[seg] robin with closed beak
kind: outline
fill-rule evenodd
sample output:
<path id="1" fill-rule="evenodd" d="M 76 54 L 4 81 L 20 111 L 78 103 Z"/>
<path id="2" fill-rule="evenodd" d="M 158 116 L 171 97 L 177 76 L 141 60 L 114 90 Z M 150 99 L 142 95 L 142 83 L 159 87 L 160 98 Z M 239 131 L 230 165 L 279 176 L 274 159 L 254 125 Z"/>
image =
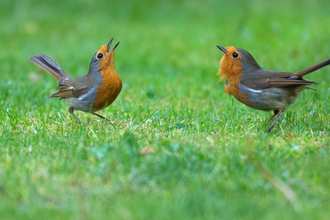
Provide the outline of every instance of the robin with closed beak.
<path id="1" fill-rule="evenodd" d="M 305 89 L 313 89 L 308 87 L 308 85 L 313 85 L 318 83 L 302 79 L 305 75 L 315 71 L 325 66 L 330 64 L 330 58 L 324 60 L 300 71 L 296 73 L 266 70 L 260 67 L 250 53 L 243 49 L 231 46 L 225 48 L 218 45 L 217 46 L 224 54 L 220 62 L 220 68 L 217 74 L 222 75 L 220 79 L 221 80 L 227 79 L 225 86 L 225 92 L 229 95 L 233 95 L 236 99 L 249 107 L 260 110 L 269 111 L 273 109 L 274 113 L 267 122 L 271 120 L 276 116 L 275 120 L 268 129 L 268 132 L 270 132 L 281 115 L 288 106 L 294 103 L 300 92 Z"/>
<path id="2" fill-rule="evenodd" d="M 78 110 L 91 113 L 103 119 L 107 119 L 96 112 L 107 107 L 116 99 L 122 88 L 122 82 L 115 69 L 114 62 L 114 52 L 119 43 L 119 41 L 111 50 L 110 48 L 113 38 L 112 38 L 108 44 L 101 46 L 99 50 L 92 57 L 87 75 L 82 76 L 77 78 L 73 78 L 69 75 L 49 56 L 42 54 L 36 56 L 32 56 L 28 59 L 53 76 L 58 82 L 58 92 L 49 97 L 58 97 L 65 100 L 70 105 L 69 112 L 75 118 L 80 125 L 81 123 L 74 113 L 74 110 Z"/>

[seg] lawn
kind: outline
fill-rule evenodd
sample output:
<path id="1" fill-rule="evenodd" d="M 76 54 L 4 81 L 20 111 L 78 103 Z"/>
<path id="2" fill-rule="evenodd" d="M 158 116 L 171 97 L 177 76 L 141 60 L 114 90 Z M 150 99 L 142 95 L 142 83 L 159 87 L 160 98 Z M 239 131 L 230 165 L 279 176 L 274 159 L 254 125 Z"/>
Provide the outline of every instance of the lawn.
<path id="1" fill-rule="evenodd" d="M 0 2 L 0 107 L 0 219 L 204 219 L 330 219 L 330 193 L 329 150 L 330 142 L 330 86 L 330 66 L 306 76 L 306 79 L 318 82 L 317 91 L 305 90 L 296 102 L 284 112 L 271 133 L 267 132 L 267 120 L 272 114 L 248 108 L 224 92 L 224 84 L 216 74 L 223 54 L 215 45 L 240 47 L 249 51 L 263 68 L 296 72 L 330 56 L 329 2 L 325 0 L 305 1 L 291 0 L 267 2 L 254 0 L 220 1 L 173 1 L 90 1 L 65 1 L 18 0 Z M 123 90 L 112 105 L 98 113 L 112 120 L 112 124 L 87 113 L 75 111 L 82 123 L 80 127 L 68 111 L 69 106 L 62 100 L 47 98 L 56 91 L 57 81 L 28 60 L 29 56 L 43 53 L 55 58 L 63 69 L 74 77 L 86 74 L 93 54 L 113 37 L 116 44 L 120 40 L 115 59 L 116 69 L 123 82 Z"/>

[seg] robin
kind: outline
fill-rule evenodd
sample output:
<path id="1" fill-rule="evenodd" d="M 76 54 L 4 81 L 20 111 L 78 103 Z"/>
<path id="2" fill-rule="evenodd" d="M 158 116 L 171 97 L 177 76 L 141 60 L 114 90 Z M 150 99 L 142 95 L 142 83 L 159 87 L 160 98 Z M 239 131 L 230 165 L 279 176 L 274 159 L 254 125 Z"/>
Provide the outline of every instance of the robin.
<path id="1" fill-rule="evenodd" d="M 53 76 L 58 82 L 58 92 L 49 97 L 59 97 L 59 99 L 63 99 L 70 105 L 69 112 L 75 118 L 80 125 L 81 123 L 74 113 L 74 110 L 78 110 L 91 113 L 103 119 L 107 119 L 95 112 L 105 108 L 111 104 L 116 99 L 122 88 L 122 82 L 115 69 L 114 62 L 114 52 L 119 43 L 119 41 L 110 51 L 110 47 L 113 40 L 113 37 L 108 44 L 101 46 L 99 50 L 92 57 L 87 75 L 82 76 L 77 78 L 73 78 L 69 75 L 50 57 L 44 54 L 40 54 L 36 56 L 32 56 L 28 59 Z"/>
<path id="2" fill-rule="evenodd" d="M 231 46 L 225 48 L 218 45 L 217 46 L 224 54 L 220 62 L 220 68 L 217 74 L 222 75 L 220 79 L 221 80 L 227 79 L 225 85 L 225 92 L 229 95 L 233 95 L 236 99 L 249 107 L 260 110 L 268 111 L 273 110 L 274 114 L 269 118 L 268 122 L 276 116 L 275 120 L 268 129 L 269 133 L 281 115 L 288 106 L 294 103 L 300 92 L 305 89 L 313 89 L 308 87 L 308 85 L 314 85 L 318 83 L 303 79 L 304 76 L 325 66 L 330 64 L 330 58 L 324 60 L 302 70 L 297 73 L 284 72 L 267 70 L 261 68 L 249 52 L 243 49 Z"/>

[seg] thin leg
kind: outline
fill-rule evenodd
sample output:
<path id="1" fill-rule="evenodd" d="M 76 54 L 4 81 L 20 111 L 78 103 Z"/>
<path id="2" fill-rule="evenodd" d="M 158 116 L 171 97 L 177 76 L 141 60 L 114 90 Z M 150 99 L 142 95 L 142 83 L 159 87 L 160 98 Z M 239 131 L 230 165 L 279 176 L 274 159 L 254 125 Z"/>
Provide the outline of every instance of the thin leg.
<path id="1" fill-rule="evenodd" d="M 106 118 L 105 117 L 98 114 L 94 112 L 91 113 L 103 119 L 111 122 L 111 120 Z"/>
<path id="2" fill-rule="evenodd" d="M 92 114 L 97 116 L 98 117 L 99 117 L 103 119 L 110 120 L 108 119 L 107 119 L 101 115 L 98 114 L 94 112 L 92 112 Z"/>
<path id="3" fill-rule="evenodd" d="M 113 124 L 111 120 L 104 117 L 94 112 L 91 113 L 105 120 L 109 121 L 109 123 L 113 126 L 115 130 L 117 130 L 115 125 Z"/>
<path id="4" fill-rule="evenodd" d="M 281 110 L 280 108 L 276 118 L 269 128 L 268 127 L 268 132 L 271 132 L 272 129 L 275 124 L 278 120 L 282 113 L 284 112 L 285 108 L 281 108 Z M 275 117 L 275 112 L 274 115 Z"/>
<path id="5" fill-rule="evenodd" d="M 74 112 L 74 108 L 72 107 L 69 108 L 69 113 L 76 119 L 79 124 L 80 126 L 81 124 L 81 123 L 77 117 L 75 116 Z"/>
<path id="6" fill-rule="evenodd" d="M 273 119 L 279 112 L 279 110 L 274 110 L 274 114 L 268 119 L 266 123 L 267 123 Z"/>

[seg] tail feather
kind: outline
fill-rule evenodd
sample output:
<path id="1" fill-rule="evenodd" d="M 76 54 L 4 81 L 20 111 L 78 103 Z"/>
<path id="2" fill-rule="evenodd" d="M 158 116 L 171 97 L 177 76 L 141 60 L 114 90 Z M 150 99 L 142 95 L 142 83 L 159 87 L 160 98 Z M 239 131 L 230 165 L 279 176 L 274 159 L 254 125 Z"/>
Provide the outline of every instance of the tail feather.
<path id="1" fill-rule="evenodd" d="M 30 57 L 29 60 L 34 63 L 41 68 L 46 71 L 59 81 L 58 80 L 63 77 L 69 77 L 71 78 L 58 64 L 54 62 L 54 60 L 50 57 L 44 54 L 38 54 L 40 55 Z"/>
<path id="2" fill-rule="evenodd" d="M 320 62 L 306 68 L 293 75 L 294 76 L 296 76 L 303 77 L 303 76 L 315 71 L 325 66 L 330 64 L 330 58 L 328 58 Z"/>

